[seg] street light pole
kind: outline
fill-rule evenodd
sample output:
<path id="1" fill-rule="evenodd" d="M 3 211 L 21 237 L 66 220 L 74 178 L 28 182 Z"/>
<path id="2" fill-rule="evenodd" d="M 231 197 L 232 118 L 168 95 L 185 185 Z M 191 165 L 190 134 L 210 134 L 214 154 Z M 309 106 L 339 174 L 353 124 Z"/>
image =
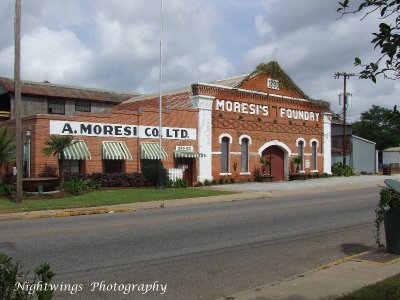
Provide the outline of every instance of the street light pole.
<path id="1" fill-rule="evenodd" d="M 347 101 L 347 97 L 346 80 L 350 78 L 352 76 L 357 76 L 353 73 L 339 72 L 335 72 L 335 79 L 337 79 L 341 77 L 343 77 L 344 81 L 343 100 L 343 156 L 342 161 L 343 159 L 343 165 L 346 165 L 346 154 L 347 150 L 346 143 L 346 132 L 347 134 L 346 127 L 346 121 Z"/>

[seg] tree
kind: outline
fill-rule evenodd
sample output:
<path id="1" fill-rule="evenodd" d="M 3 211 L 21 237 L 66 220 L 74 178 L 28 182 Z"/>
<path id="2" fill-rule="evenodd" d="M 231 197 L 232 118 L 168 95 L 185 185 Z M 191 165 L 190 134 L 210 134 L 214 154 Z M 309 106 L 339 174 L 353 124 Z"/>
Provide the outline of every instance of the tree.
<path id="1" fill-rule="evenodd" d="M 15 160 L 15 144 L 14 137 L 10 135 L 7 133 L 7 129 L 4 127 L 0 127 L 0 167 L 4 167 L 3 166 L 11 161 Z"/>
<path id="2" fill-rule="evenodd" d="M 42 150 L 44 154 L 49 155 L 58 155 L 58 163 L 60 182 L 60 186 L 62 186 L 64 182 L 64 174 L 63 165 L 65 158 L 64 154 L 64 150 L 72 144 L 73 137 L 71 136 L 67 136 L 51 135 L 47 141 L 46 142 L 46 147 Z"/>
<path id="3" fill-rule="evenodd" d="M 375 84 L 377 75 L 382 75 L 386 78 L 393 79 L 400 79 L 400 18 L 399 14 L 400 8 L 400 2 L 396 0 L 362 0 L 358 7 L 354 8 L 349 8 L 350 0 L 344 0 L 339 3 L 340 7 L 336 10 L 341 13 L 341 17 L 346 14 L 355 14 L 360 13 L 364 14 L 361 21 L 376 11 L 380 11 L 380 19 L 385 20 L 385 22 L 380 23 L 378 32 L 372 33 L 374 37 L 370 42 L 374 45 L 374 49 L 379 48 L 381 49 L 380 57 L 374 62 L 367 64 L 363 64 L 360 58 L 356 57 L 354 64 L 357 66 L 361 66 L 364 68 L 360 73 L 360 78 L 367 79 L 371 79 Z"/>
<path id="4" fill-rule="evenodd" d="M 399 113 L 396 108 L 393 110 L 374 105 L 366 112 L 362 113 L 360 119 L 352 124 L 353 134 L 377 143 L 376 144 L 377 149 L 381 151 L 387 148 L 399 146 L 400 142 L 400 120 Z"/>

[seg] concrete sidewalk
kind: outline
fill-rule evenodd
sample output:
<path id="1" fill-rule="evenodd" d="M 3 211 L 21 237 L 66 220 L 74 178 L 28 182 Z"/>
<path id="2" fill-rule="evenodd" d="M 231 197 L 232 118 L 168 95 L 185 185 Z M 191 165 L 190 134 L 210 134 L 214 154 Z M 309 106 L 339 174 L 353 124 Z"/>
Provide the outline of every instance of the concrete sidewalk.
<path id="1" fill-rule="evenodd" d="M 370 285 L 400 273 L 400 256 L 387 254 L 382 251 L 373 251 L 349 257 L 311 271 L 283 280 L 274 282 L 218 299 L 219 300 L 301 300 L 335 299 L 353 291 L 366 285 Z M 373 260 L 374 255 L 376 259 L 380 256 L 386 256 L 386 262 L 379 263 Z M 367 257 L 367 260 L 357 258 L 363 256 Z M 373 258 L 368 260 L 368 257 Z"/>

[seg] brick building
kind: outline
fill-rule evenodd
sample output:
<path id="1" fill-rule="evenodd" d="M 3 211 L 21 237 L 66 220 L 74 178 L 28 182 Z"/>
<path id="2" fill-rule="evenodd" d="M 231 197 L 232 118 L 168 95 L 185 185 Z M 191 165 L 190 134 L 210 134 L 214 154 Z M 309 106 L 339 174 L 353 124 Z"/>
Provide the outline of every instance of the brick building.
<path id="1" fill-rule="evenodd" d="M 46 157 L 41 151 L 50 134 L 73 135 L 76 142 L 65 154 L 69 158 L 65 167 L 66 171 L 87 173 L 98 172 L 140 172 L 145 166 L 161 159 L 165 168 L 182 170 L 184 178 L 191 183 L 207 180 L 233 178 L 238 181 L 253 180 L 255 176 L 269 173 L 277 180 L 285 180 L 294 170 L 291 162 L 294 157 L 301 156 L 300 170 L 306 173 L 330 173 L 331 160 L 329 107 L 324 102 L 311 100 L 275 62 L 260 65 L 250 74 L 208 83 L 196 83 L 189 87 L 163 93 L 162 128 L 162 150 L 158 148 L 159 104 L 158 95 L 134 95 L 127 100 L 121 101 L 103 112 L 82 112 L 72 115 L 36 114 L 23 118 L 23 131 L 31 130 L 30 141 L 29 160 L 30 177 L 40 176 L 46 166 L 53 167 L 57 165 L 56 157 Z M 260 165 L 261 155 L 272 163 L 266 168 Z M 11 119 L 0 123 L 12 129 L 15 122 Z"/>

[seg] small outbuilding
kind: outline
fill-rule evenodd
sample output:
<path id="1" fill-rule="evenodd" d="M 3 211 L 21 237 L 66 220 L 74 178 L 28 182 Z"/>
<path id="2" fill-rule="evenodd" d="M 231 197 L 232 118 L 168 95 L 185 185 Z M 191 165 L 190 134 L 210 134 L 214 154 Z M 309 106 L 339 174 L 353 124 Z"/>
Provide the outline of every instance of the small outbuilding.
<path id="1" fill-rule="evenodd" d="M 385 165 L 389 166 L 393 168 L 399 168 L 400 166 L 400 147 L 392 147 L 384 150 L 382 152 L 383 165 Z"/>

